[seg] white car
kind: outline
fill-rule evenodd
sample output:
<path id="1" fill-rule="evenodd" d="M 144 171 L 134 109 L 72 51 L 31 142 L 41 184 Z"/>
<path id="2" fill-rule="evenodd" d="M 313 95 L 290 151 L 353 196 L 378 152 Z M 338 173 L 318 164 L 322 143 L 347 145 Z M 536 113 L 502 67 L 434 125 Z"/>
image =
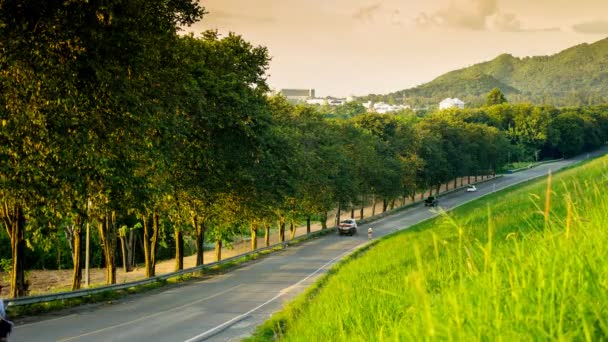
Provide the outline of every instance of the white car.
<path id="1" fill-rule="evenodd" d="M 357 224 L 355 219 L 347 219 L 342 221 L 341 221 L 339 225 L 338 226 L 338 231 L 340 235 L 346 234 L 351 236 L 357 233 Z"/>
<path id="2" fill-rule="evenodd" d="M 477 190 L 478 189 L 474 186 L 476 185 L 468 185 L 466 191 L 469 192 L 476 192 Z"/>

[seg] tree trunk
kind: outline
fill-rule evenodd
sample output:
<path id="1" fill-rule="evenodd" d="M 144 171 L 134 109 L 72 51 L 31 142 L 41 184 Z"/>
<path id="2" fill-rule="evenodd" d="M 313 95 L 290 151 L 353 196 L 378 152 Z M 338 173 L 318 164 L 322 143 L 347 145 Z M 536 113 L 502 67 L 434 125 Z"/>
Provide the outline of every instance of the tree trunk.
<path id="1" fill-rule="evenodd" d="M 364 202 L 360 208 L 359 219 L 364 219 L 364 211 L 365 205 Z"/>
<path id="2" fill-rule="evenodd" d="M 376 208 L 376 201 L 377 203 L 375 196 L 373 198 L 372 210 L 372 214 L 370 215 L 375 216 Z"/>
<path id="3" fill-rule="evenodd" d="M 341 220 L 341 205 L 339 202 L 338 207 L 336 218 L 336 226 L 338 226 L 340 224 Z"/>
<path id="4" fill-rule="evenodd" d="M 385 199 L 383 199 L 382 211 L 383 213 L 386 212 L 386 211 L 388 207 L 388 201 Z"/>
<path id="5" fill-rule="evenodd" d="M 293 221 L 290 221 L 290 240 L 293 240 L 295 238 L 296 232 L 296 228 Z"/>
<path id="6" fill-rule="evenodd" d="M 325 212 L 322 213 L 321 220 L 321 229 L 324 230 L 328 228 L 327 225 L 328 214 L 326 210 Z"/>
<path id="7" fill-rule="evenodd" d="M 127 272 L 129 272 L 133 271 L 133 266 L 136 264 L 133 260 L 133 254 L 135 254 L 135 250 L 133 248 L 133 233 L 134 235 L 133 229 L 129 229 L 129 235 L 126 239 L 127 245 Z"/>
<path id="8" fill-rule="evenodd" d="M 5 202 L 1 210 L 1 216 L 11 243 L 11 254 L 12 270 L 10 280 L 10 290 L 9 294 L 10 298 L 15 298 L 27 295 L 28 290 L 28 286 L 25 281 L 24 255 L 25 251 L 25 240 L 24 236 L 25 230 L 25 218 L 21 206 L 17 205 L 9 205 Z"/>
<path id="9" fill-rule="evenodd" d="M 454 180 L 454 184 L 453 188 L 456 189 L 458 185 L 457 184 L 458 178 L 457 176 Z"/>
<path id="10" fill-rule="evenodd" d="M 270 227 L 267 222 L 264 222 L 264 228 L 265 234 L 264 239 L 265 243 L 265 247 L 269 247 L 270 245 Z"/>
<path id="11" fill-rule="evenodd" d="M 220 239 L 216 239 L 215 246 L 215 251 L 216 261 L 221 261 L 222 242 L 222 240 Z"/>
<path id="12" fill-rule="evenodd" d="M 441 188 L 441 184 L 438 184 L 436 190 L 436 191 L 437 196 L 440 192 Z"/>
<path id="13" fill-rule="evenodd" d="M 251 234 L 251 251 L 255 251 L 257 248 L 257 229 L 255 225 L 253 224 L 252 223 L 250 228 Z"/>
<path id="14" fill-rule="evenodd" d="M 144 215 L 142 218 L 144 229 L 143 244 L 144 248 L 145 270 L 145 277 L 151 277 L 155 276 L 155 249 L 156 249 L 160 226 L 159 225 L 159 216 L 155 210 L 152 215 L 152 222 L 149 221 L 147 215 Z"/>
<path id="15" fill-rule="evenodd" d="M 469 174 L 467 177 L 467 184 L 470 184 L 471 182 L 471 177 Z"/>
<path id="16" fill-rule="evenodd" d="M 463 185 L 464 177 L 460 177 L 460 187 L 464 186 Z"/>
<path id="17" fill-rule="evenodd" d="M 279 219 L 278 225 L 279 227 L 279 238 L 281 243 L 284 242 L 285 242 L 285 218 L 281 216 Z"/>
<path id="18" fill-rule="evenodd" d="M 204 265 L 204 242 L 205 226 L 204 222 L 199 225 L 198 218 L 199 216 L 195 215 L 192 217 L 195 234 L 196 246 L 196 266 Z"/>
<path id="19" fill-rule="evenodd" d="M 423 200 L 424 198 L 424 192 L 426 191 L 423 190 L 420 195 L 420 200 Z"/>
<path id="20" fill-rule="evenodd" d="M 306 220 L 307 234 L 310 234 L 311 232 L 311 219 L 309 215 Z"/>
<path id="21" fill-rule="evenodd" d="M 127 230 L 131 231 L 130 237 L 132 240 L 132 229 L 129 229 L 126 227 L 119 229 L 119 236 L 121 247 L 122 264 L 124 272 L 127 273 L 131 271 L 130 257 L 131 257 L 130 249 L 130 245 L 127 236 Z"/>
<path id="22" fill-rule="evenodd" d="M 474 177 L 474 181 L 477 182 L 478 181 L 478 177 L 477 172 Z"/>
<path id="23" fill-rule="evenodd" d="M 70 227 L 66 227 L 66 233 L 68 240 L 70 248 L 72 258 L 73 266 L 73 271 L 72 284 L 71 289 L 76 290 L 81 288 L 82 277 L 81 244 L 81 235 L 83 220 L 83 215 L 77 215 L 72 226 Z"/>
<path id="24" fill-rule="evenodd" d="M 150 226 L 151 222 L 149 222 L 147 214 L 142 215 L 143 233 L 143 248 L 144 252 L 145 270 L 145 276 L 150 277 L 154 276 L 154 269 L 151 265 L 150 250 L 150 243 L 152 232 L 152 227 Z"/>
<path id="25" fill-rule="evenodd" d="M 184 244 L 183 233 L 181 229 L 181 227 L 176 227 L 175 229 L 174 227 L 175 249 L 176 247 L 175 256 L 175 271 L 183 270 L 184 252 Z"/>
<path id="26" fill-rule="evenodd" d="M 354 206 L 352 207 L 351 208 L 351 218 L 353 218 L 354 220 L 355 216 L 355 210 Z"/>
<path id="27" fill-rule="evenodd" d="M 126 241 L 126 233 L 125 231 L 124 236 L 121 232 L 119 236 L 121 245 L 122 259 L 123 270 L 126 274 L 129 270 L 128 264 Z"/>
<path id="28" fill-rule="evenodd" d="M 390 209 L 393 210 L 395 206 L 395 199 L 393 199 L 392 201 L 391 199 L 390 205 Z"/>
<path id="29" fill-rule="evenodd" d="M 116 268 L 114 254 L 115 256 L 116 244 L 116 230 L 114 229 L 115 215 L 116 215 L 113 210 L 110 214 L 106 214 L 101 217 L 100 218 L 98 226 L 99 235 L 104 255 L 106 270 L 106 284 L 116 284 Z"/>

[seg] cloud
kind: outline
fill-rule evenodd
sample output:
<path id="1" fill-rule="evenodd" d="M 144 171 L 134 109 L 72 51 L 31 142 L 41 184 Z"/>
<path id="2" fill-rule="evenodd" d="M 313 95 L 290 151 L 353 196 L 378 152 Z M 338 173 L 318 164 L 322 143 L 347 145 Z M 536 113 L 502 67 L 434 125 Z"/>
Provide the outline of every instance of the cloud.
<path id="1" fill-rule="evenodd" d="M 480 31 L 487 30 L 492 30 L 504 32 L 524 32 L 551 31 L 560 30 L 555 28 L 543 29 L 525 29 L 516 14 L 501 12 L 497 0 L 450 0 L 447 6 L 432 13 L 421 12 L 416 19 L 416 24 L 420 27 L 446 27 Z"/>
<path id="2" fill-rule="evenodd" d="M 229 22 L 239 21 L 243 22 L 273 23 L 277 19 L 267 16 L 259 16 L 252 14 L 247 14 L 237 13 L 219 10 L 209 10 L 210 13 L 205 17 L 213 20 L 214 19 L 218 21 Z"/>
<path id="3" fill-rule="evenodd" d="M 430 27 L 440 27 L 444 26 L 462 28 L 472 30 L 483 30 L 487 28 L 487 18 L 498 13 L 498 7 L 497 0 L 450 0 L 448 6 L 430 14 L 423 12 L 417 17 L 416 21 L 419 26 Z"/>
<path id="4" fill-rule="evenodd" d="M 365 21 L 371 21 L 376 13 L 380 10 L 382 6 L 382 2 L 379 2 L 374 4 L 357 9 L 353 14 L 353 18 L 358 20 Z"/>
<path id="5" fill-rule="evenodd" d="M 604 20 L 593 20 L 595 21 L 590 21 L 577 24 L 572 26 L 572 28 L 575 32 L 589 34 L 608 34 L 608 21 Z"/>
<path id="6" fill-rule="evenodd" d="M 500 31 L 511 32 L 518 32 L 522 31 L 522 25 L 520 21 L 515 14 L 508 13 L 506 14 L 500 14 L 496 15 L 492 22 L 492 26 L 496 29 Z"/>

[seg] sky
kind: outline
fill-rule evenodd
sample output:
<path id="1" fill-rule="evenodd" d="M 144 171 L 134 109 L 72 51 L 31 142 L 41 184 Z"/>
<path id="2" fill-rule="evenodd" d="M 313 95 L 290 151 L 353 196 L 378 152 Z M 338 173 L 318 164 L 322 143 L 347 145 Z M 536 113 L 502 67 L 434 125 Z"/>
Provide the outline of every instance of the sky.
<path id="1" fill-rule="evenodd" d="M 383 94 L 423 84 L 446 72 L 489 60 L 503 53 L 509 53 L 518 57 L 554 54 L 566 48 L 583 43 L 592 43 L 608 36 L 608 0 L 200 0 L 208 13 L 202 21 L 183 30 L 197 34 L 209 29 L 217 30 L 224 35 L 234 31 L 255 45 L 266 46 L 272 58 L 268 72 L 268 83 L 273 89 L 290 88 L 315 88 L 317 96 L 339 96 Z"/>

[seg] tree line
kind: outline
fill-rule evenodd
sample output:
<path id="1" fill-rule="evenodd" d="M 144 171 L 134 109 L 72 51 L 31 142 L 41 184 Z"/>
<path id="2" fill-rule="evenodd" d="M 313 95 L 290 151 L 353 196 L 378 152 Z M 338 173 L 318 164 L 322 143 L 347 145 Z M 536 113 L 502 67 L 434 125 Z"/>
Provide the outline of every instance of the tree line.
<path id="1" fill-rule="evenodd" d="M 0 237 L 0 265 L 10 273 L 11 297 L 27 295 L 26 269 L 73 267 L 72 289 L 81 288 L 83 239 L 87 225 L 92 228 L 94 263 L 105 268 L 107 284 L 115 283 L 119 263 L 127 270 L 135 263 L 144 263 L 146 276 L 154 276 L 157 259 L 175 257 L 175 270 L 183 269 L 184 254 L 195 253 L 197 266 L 203 263 L 205 243 L 215 243 L 216 258 L 220 260 L 222 247 L 238 236 L 251 235 L 251 249 L 257 248 L 257 234 L 264 234 L 267 246 L 271 229 L 277 229 L 282 242 L 288 234 L 294 235 L 297 223 L 318 220 L 326 228 L 328 214 L 335 210 L 338 217 L 381 199 L 385 211 L 395 199 L 414 196 L 464 176 L 492 173 L 510 161 L 574 154 L 604 144 L 608 130 L 607 107 L 568 109 L 502 104 L 469 110 L 450 110 L 419 116 L 409 112 L 396 115 L 361 113 L 351 116 L 344 113 L 331 117 L 313 107 L 291 105 L 282 98 L 269 96 L 266 74 L 270 58 L 266 47 L 254 46 L 235 33 L 222 37 L 212 30 L 198 35 L 179 35 L 177 27 L 200 21 L 206 11 L 194 1 L 34 1 L 4 2 L 0 6 L 0 220 L 4 230 Z"/>

